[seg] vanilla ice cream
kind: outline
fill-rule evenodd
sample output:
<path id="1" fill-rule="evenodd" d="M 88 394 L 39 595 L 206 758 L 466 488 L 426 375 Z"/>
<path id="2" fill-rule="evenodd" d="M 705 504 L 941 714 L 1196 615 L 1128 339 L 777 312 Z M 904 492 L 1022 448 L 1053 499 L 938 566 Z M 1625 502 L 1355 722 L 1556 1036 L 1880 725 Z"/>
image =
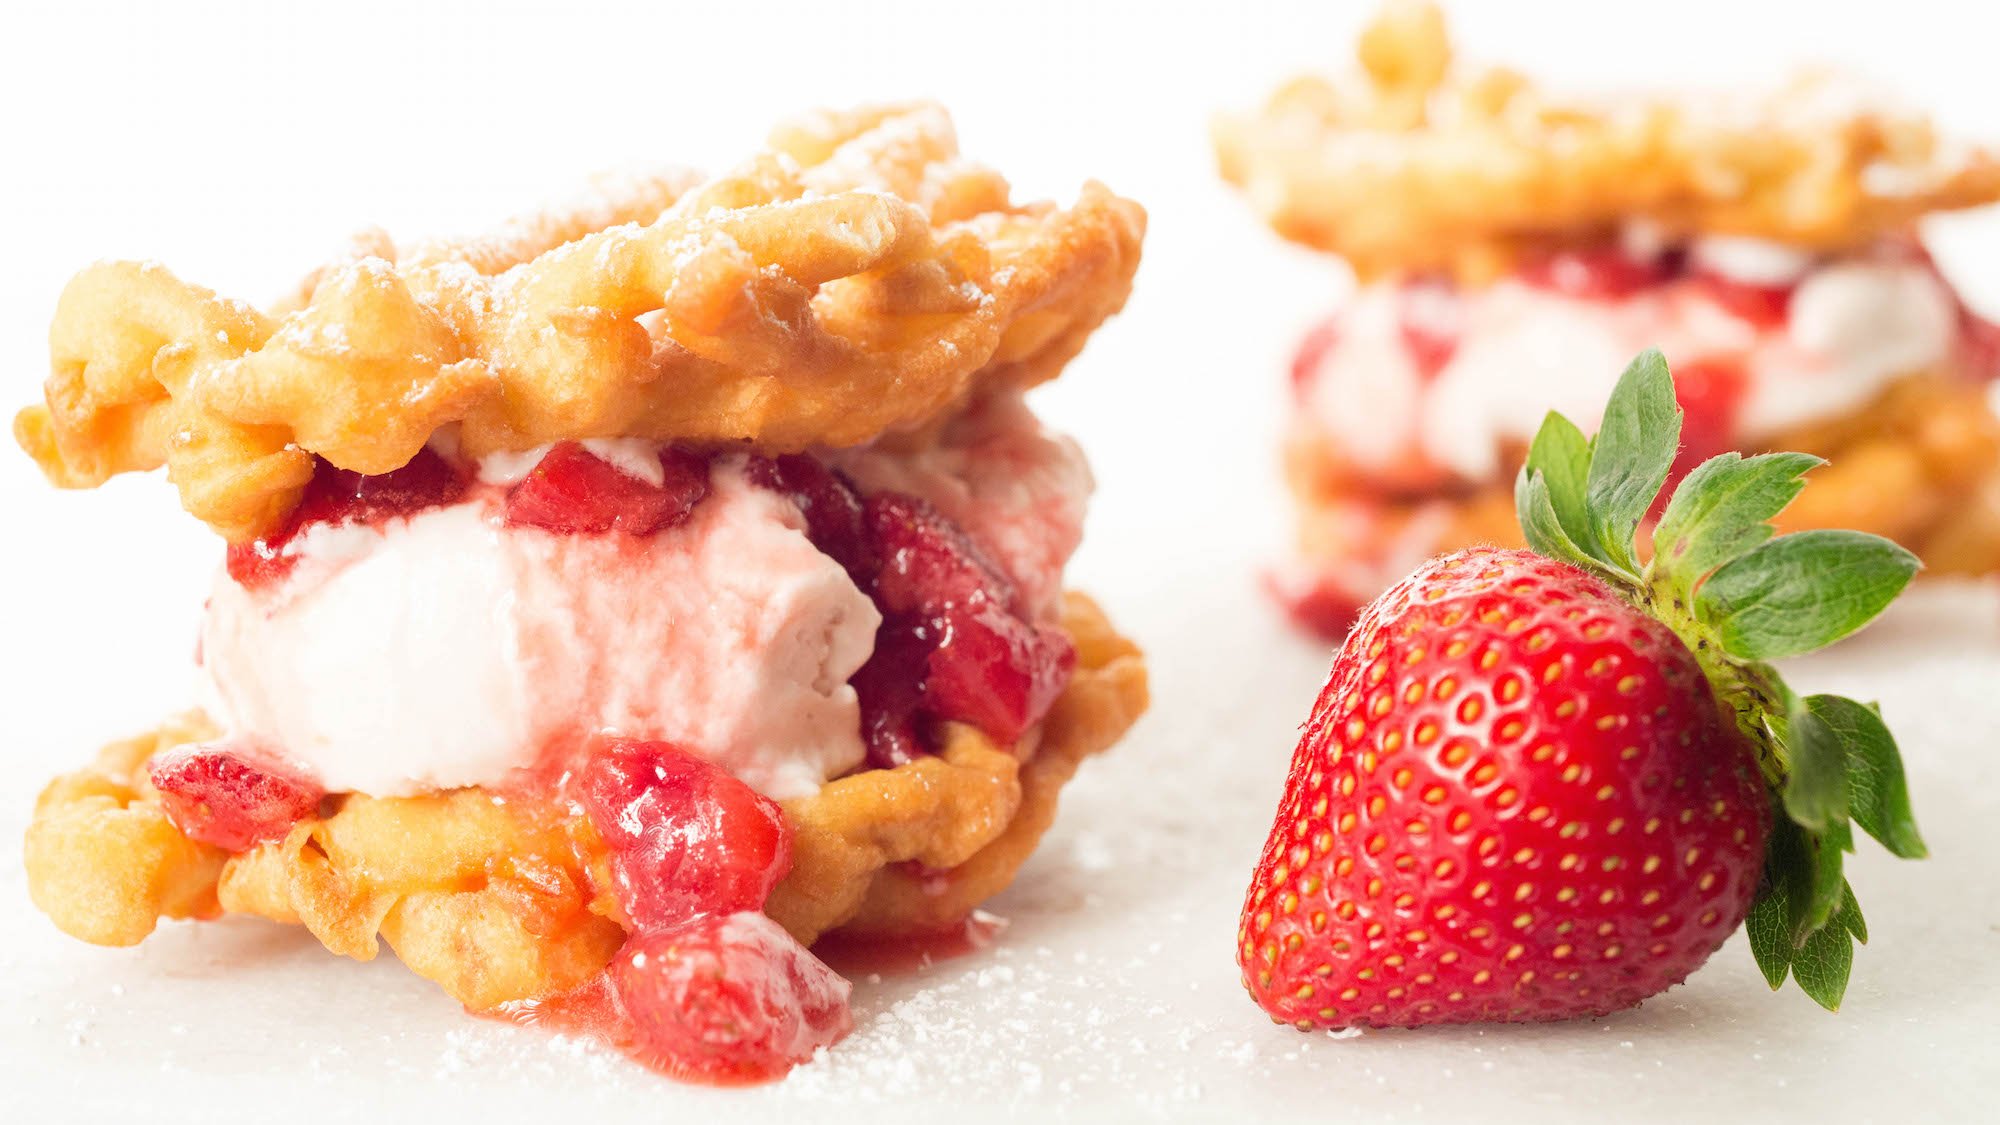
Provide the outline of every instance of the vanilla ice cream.
<path id="1" fill-rule="evenodd" d="M 1592 429 L 1619 375 L 1636 353 L 1658 345 L 1672 365 L 1719 357 L 1741 363 L 1747 386 L 1736 420 L 1741 442 L 1752 445 L 1788 427 L 1844 414 L 1865 405 L 1893 381 L 1950 359 L 1960 342 L 1957 299 L 1927 263 L 1905 260 L 1818 260 L 1790 248 L 1741 238 L 1695 240 L 1688 257 L 1703 269 L 1751 285 L 1792 287 L 1783 323 L 1762 326 L 1733 314 L 1701 285 L 1662 284 L 1619 297 L 1576 297 L 1514 277 L 1459 292 L 1457 348 L 1428 379 L 1401 333 L 1405 304 L 1418 289 L 1393 283 L 1365 285 L 1342 311 L 1333 340 L 1301 387 L 1306 414 L 1363 468 L 1388 468 L 1416 455 L 1467 480 L 1487 480 L 1503 470 L 1506 447 L 1525 445 L 1552 409 Z"/>
<path id="2" fill-rule="evenodd" d="M 276 749 L 328 791 L 398 796 L 473 785 L 504 787 L 525 770 L 561 765 L 586 736 L 600 731 L 667 740 L 708 757 L 774 799 L 808 794 L 864 761 L 857 697 L 848 680 L 870 656 L 881 617 L 871 598 L 807 538 L 805 518 L 789 498 L 750 483 L 743 453 L 714 458 L 709 492 L 684 523 L 649 536 L 559 534 L 503 521 L 504 490 L 532 470 L 543 450 L 486 457 L 460 501 L 377 523 L 309 526 L 283 548 L 297 562 L 272 581 L 245 586 L 224 573 L 217 578 L 202 631 L 202 706 L 230 733 Z M 1079 540 L 1090 475 L 1073 443 L 1046 432 L 1013 394 L 977 406 L 928 439 L 825 455 L 869 491 L 892 489 L 921 495 L 958 523 L 1016 580 L 1037 612 L 1054 614 L 1064 565 Z M 619 439 L 585 446 L 632 476 L 659 481 L 658 445 Z"/>

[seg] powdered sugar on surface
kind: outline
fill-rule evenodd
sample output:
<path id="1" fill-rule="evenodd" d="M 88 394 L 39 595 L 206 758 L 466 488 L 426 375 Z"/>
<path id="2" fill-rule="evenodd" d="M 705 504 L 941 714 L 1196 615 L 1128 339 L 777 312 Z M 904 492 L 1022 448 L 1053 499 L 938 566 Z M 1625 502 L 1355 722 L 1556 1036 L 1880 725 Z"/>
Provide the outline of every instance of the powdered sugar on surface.
<path id="1" fill-rule="evenodd" d="M 1217 595 L 1218 625 L 1200 631 L 1213 659 L 1194 664 L 1171 657 L 1196 642 L 1171 615 L 1139 601 L 1122 616 L 1154 645 L 1159 707 L 1126 745 L 1087 767 L 1065 796 L 1063 816 L 1016 886 L 992 905 L 1009 923 L 988 947 L 906 971 L 855 972 L 853 1035 L 777 1084 L 739 1091 L 685 1086 L 653 1075 L 591 1041 L 469 1017 L 387 954 L 367 966 L 336 960 L 300 931 L 253 920 L 168 925 L 136 950 L 93 949 L 65 940 L 26 910 L 19 867 L 0 864 L 1 1053 L 58 1074 L 63 1105 L 85 1116 L 126 1104 L 117 1084 L 135 1080 L 183 1091 L 225 1084 L 234 1096 L 308 1101 L 307 1120 L 336 1120 L 335 1101 L 396 1107 L 450 1098 L 508 1113 L 654 1122 L 719 1111 L 733 1121 L 936 1121 L 941 1106 L 957 1121 L 1230 1118 L 1339 1103 L 1379 1120 L 1463 1120 L 1502 1090 L 1542 1120 L 1586 1120 L 1603 1098 L 1640 1099 L 1667 1121 L 1800 1102 L 1834 1112 L 1838 1072 L 1890 1066 L 1929 1073 L 1937 1052 L 1981 1035 L 1982 1006 L 2000 1000 L 1987 926 L 2000 911 L 1991 882 L 1966 885 L 1953 856 L 1973 852 L 2000 806 L 2000 772 L 1978 748 L 1985 735 L 1955 717 L 1977 712 L 2000 670 L 2000 600 L 1984 589 L 1951 587 L 1922 591 L 1857 645 L 1801 663 L 1794 680 L 1817 689 L 1875 693 L 1900 730 L 1934 861 L 1902 865 L 1866 851 L 1851 864 L 1873 926 L 1844 1013 L 1829 1018 L 1794 992 L 1768 993 L 1739 937 L 1687 985 L 1620 1017 L 1566 1026 L 1314 1034 L 1274 1026 L 1243 996 L 1232 959 L 1237 904 L 1276 795 L 1296 721 L 1317 685 L 1325 651 L 1286 636 L 1248 590 Z M 1926 1091 L 1945 1118 L 1965 1088 Z M 0 832 L 17 839 L 26 809 L 8 807 Z M 1977 1004 L 1938 1004 L 1948 992 Z"/>

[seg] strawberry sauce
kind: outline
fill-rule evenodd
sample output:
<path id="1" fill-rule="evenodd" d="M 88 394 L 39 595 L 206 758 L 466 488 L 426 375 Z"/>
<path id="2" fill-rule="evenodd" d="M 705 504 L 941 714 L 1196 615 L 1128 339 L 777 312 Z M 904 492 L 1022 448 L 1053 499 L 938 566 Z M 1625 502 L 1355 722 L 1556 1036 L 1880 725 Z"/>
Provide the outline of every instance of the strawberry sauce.
<path id="1" fill-rule="evenodd" d="M 974 954 L 990 947 L 1007 927 L 1006 919 L 978 910 L 957 925 L 935 932 L 888 937 L 834 932 L 814 944 L 814 952 L 845 977 L 854 978 L 873 973 L 892 975 L 919 971 L 938 963 Z"/>
<path id="2" fill-rule="evenodd" d="M 246 544 L 231 544 L 225 563 L 232 578 L 248 587 L 266 586 L 289 575 L 299 558 L 287 549 L 302 532 L 315 525 L 373 524 L 457 501 L 467 489 L 466 473 L 426 447 L 407 464 L 388 473 L 370 476 L 340 469 L 323 460 L 316 461 L 314 474 L 301 500 L 279 530 Z"/>
<path id="3" fill-rule="evenodd" d="M 487 1015 L 588 1036 L 674 1077 L 727 1085 L 773 1079 L 851 1030 L 847 981 L 761 913 L 767 897 L 791 868 L 791 827 L 776 803 L 688 746 L 573 729 L 546 742 L 538 763 L 494 791 L 589 820 L 583 867 L 615 904 L 627 941 L 600 975 L 565 994 L 505 1005 Z M 960 526 L 917 496 L 891 491 L 863 494 L 851 480 L 812 456 L 752 457 L 744 472 L 752 487 L 786 497 L 802 515 L 806 537 L 878 605 L 883 617 L 871 659 L 853 676 L 869 766 L 892 766 L 936 751 L 935 730 L 945 721 L 972 723 L 1004 746 L 1016 742 L 1047 713 L 1075 666 L 1069 637 L 1035 618 L 1014 579 Z M 559 443 L 511 484 L 489 483 L 429 450 L 394 473 L 369 478 L 320 463 L 305 497 L 280 531 L 229 551 L 228 573 L 246 588 L 287 580 L 303 557 L 296 541 L 314 526 L 372 526 L 470 499 L 486 505 L 484 519 L 542 534 L 643 540 L 686 523 L 711 492 L 711 455 L 668 447 L 660 451 L 658 477 L 609 462 L 579 443 Z M 151 769 L 175 823 L 192 836 L 235 851 L 277 838 L 320 803 L 321 789 L 240 748 L 204 746 L 160 756 Z M 906 961 L 926 961 L 981 947 L 999 925 L 980 916 L 958 930 L 898 946 Z M 870 964 L 892 959 L 889 945 L 870 942 Z M 845 943 L 840 954 L 859 963 L 858 943 Z"/>

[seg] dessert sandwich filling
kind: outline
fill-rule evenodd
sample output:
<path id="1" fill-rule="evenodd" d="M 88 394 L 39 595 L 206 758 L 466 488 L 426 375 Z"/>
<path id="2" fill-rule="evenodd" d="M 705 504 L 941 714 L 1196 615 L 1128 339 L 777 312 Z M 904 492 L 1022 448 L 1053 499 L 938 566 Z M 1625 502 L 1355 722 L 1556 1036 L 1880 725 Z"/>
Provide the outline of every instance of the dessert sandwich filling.
<path id="1" fill-rule="evenodd" d="M 93 943 L 134 944 L 164 919 L 249 914 L 304 926 L 332 951 L 366 960 L 382 943 L 473 1011 L 591 1031 L 661 1071 L 716 1083 L 770 1079 L 832 1044 L 850 1029 L 849 984 L 810 950 L 828 932 L 907 940 L 950 931 L 1008 883 L 1054 815 L 1057 793 L 1084 758 L 1115 743 L 1147 704 L 1143 659 L 1062 576 L 1079 542 L 1092 478 L 1078 446 L 1039 423 L 1023 393 L 1057 373 L 1128 293 L 1145 221 L 1139 207 L 1091 183 L 1073 207 L 1011 201 L 1004 179 L 959 157 L 948 117 L 915 104 L 814 116 L 776 130 L 765 155 L 706 183 L 680 172 L 632 182 L 481 239 L 398 247 L 375 234 L 268 312 L 214 295 L 150 265 L 100 263 L 73 280 L 57 311 L 45 403 L 19 415 L 15 436 L 58 485 L 165 465 L 186 506 L 228 541 L 201 623 L 194 710 L 103 751 L 94 766 L 54 781 L 40 798 L 25 849 L 32 897 L 62 929 Z"/>
<path id="2" fill-rule="evenodd" d="M 2000 156 L 1939 141 L 1923 118 L 1887 107 L 1835 76 L 1810 75 L 1758 99 L 1557 98 L 1507 70 L 1470 68 L 1454 59 L 1434 5 L 1390 4 L 1361 37 L 1359 75 L 1301 79 L 1281 89 L 1259 113 L 1221 119 L 1215 135 L 1223 170 L 1287 237 L 1341 257 L 1355 272 L 1355 290 L 1304 339 L 1293 365 L 1286 470 L 1300 515 L 1296 558 L 1272 574 L 1272 587 L 1303 625 L 1335 636 L 1395 577 L 1438 551 L 1480 543 L 1516 544 L 1512 485 L 1534 432 L 1551 409 L 1592 430 L 1627 357 L 1656 346 L 1670 359 L 1685 420 L 1675 477 L 1724 450 L 1804 449 L 1831 461 L 1811 502 L 1786 513 L 1786 527 L 1854 526 L 1913 546 L 1933 573 L 1986 573 L 2000 567 L 2000 432 L 1987 393 L 2000 364 L 2000 332 L 1966 305 L 1915 234 L 1922 214 L 2000 200 Z"/>

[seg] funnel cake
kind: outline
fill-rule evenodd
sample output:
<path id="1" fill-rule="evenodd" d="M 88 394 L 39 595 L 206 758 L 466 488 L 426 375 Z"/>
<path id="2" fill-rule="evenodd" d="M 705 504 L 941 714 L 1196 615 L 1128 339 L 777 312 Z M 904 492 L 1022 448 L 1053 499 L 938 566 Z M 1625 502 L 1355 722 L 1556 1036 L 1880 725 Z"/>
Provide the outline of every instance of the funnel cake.
<path id="1" fill-rule="evenodd" d="M 828 932 L 904 938 L 948 931 L 1009 882 L 1053 817 L 1058 792 L 1083 759 L 1115 743 L 1147 705 L 1142 657 L 1061 574 L 1078 541 L 1091 476 L 1074 444 L 1039 425 L 1022 392 L 1055 375 L 1129 293 L 1145 221 L 1140 207 L 1089 183 L 1073 207 L 1012 203 L 1004 179 L 961 158 L 944 111 L 917 104 L 815 116 L 784 127 L 738 172 L 703 182 L 682 172 L 605 184 L 585 203 L 511 223 L 489 238 L 397 246 L 375 231 L 268 311 L 216 296 L 149 264 L 100 263 L 73 279 L 57 308 L 45 402 L 18 415 L 16 437 L 59 486 L 165 465 L 187 508 L 229 541 L 202 623 L 198 709 L 103 750 L 95 765 L 52 782 L 38 802 L 24 849 L 33 899 L 66 933 L 104 945 L 136 944 L 161 920 L 247 914 L 304 926 L 331 951 L 368 960 L 381 943 L 472 1010 L 589 1024 L 645 1062 L 680 1076 L 726 1082 L 773 1077 L 845 1034 L 847 985 L 807 949 Z"/>
<path id="2" fill-rule="evenodd" d="M 1810 507 L 1785 513 L 1790 526 L 1862 527 L 1913 546 L 1932 572 L 1982 574 L 2000 567 L 2000 429 L 1985 394 L 2000 362 L 2000 333 L 1968 309 L 1919 243 L 1914 225 L 1925 214 L 2000 200 L 2000 153 L 1945 141 L 1922 116 L 1881 105 L 1840 75 L 1813 72 L 1756 97 L 1558 96 L 1505 69 L 1473 67 L 1454 57 L 1440 10 L 1428 3 L 1390 3 L 1360 37 L 1358 73 L 1293 80 L 1256 112 L 1219 118 L 1213 134 L 1221 170 L 1284 237 L 1343 258 L 1359 285 L 1343 307 L 1308 335 L 1293 366 L 1294 418 L 1287 441 L 1287 474 L 1302 515 L 1298 557 L 1273 583 L 1303 624 L 1336 637 L 1384 585 L 1434 553 L 1487 541 L 1516 546 L 1511 484 L 1535 427 L 1550 408 L 1591 425 L 1629 355 L 1659 345 L 1672 363 L 1686 416 L 1682 470 L 1721 450 L 1798 449 L 1833 462 Z"/>

